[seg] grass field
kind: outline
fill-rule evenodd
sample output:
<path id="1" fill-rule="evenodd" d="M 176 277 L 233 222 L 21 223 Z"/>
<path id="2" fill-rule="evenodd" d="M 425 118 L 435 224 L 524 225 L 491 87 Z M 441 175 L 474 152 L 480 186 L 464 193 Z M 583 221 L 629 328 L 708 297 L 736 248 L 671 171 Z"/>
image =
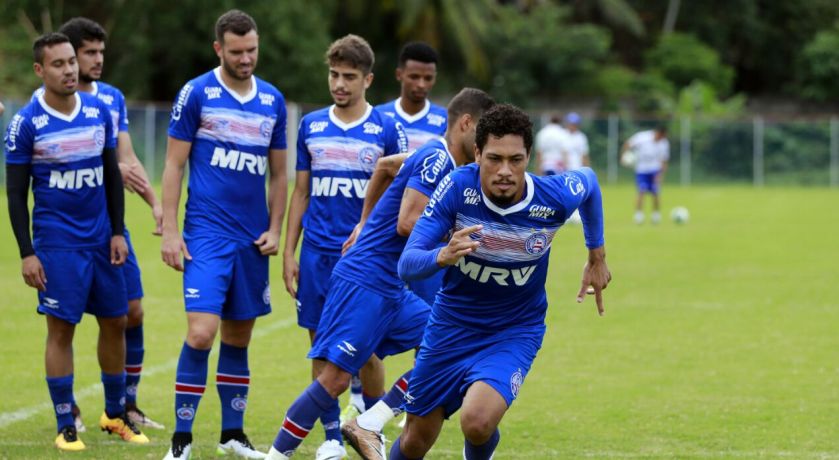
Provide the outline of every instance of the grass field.
<path id="1" fill-rule="evenodd" d="M 631 221 L 632 188 L 605 188 L 608 260 L 614 279 L 605 295 L 606 315 L 600 319 L 591 300 L 581 307 L 574 300 L 585 255 L 580 227 L 565 227 L 554 241 L 549 289 L 548 334 L 519 398 L 502 423 L 502 439 L 495 458 L 565 458 L 764 458 L 839 459 L 839 193 L 826 189 L 720 187 L 666 188 L 666 208 L 680 204 L 691 209 L 689 225 L 634 226 Z M 61 454 L 52 447 L 55 426 L 43 372 L 45 321 L 34 313 L 35 292 L 24 285 L 3 199 L 0 232 L 0 285 L 3 318 L 0 328 L 0 389 L 0 458 L 163 458 L 171 431 L 149 431 L 151 446 L 130 447 L 94 429 L 81 436 L 89 448 L 81 454 Z M 160 262 L 158 239 L 152 236 L 150 214 L 136 197 L 129 197 L 128 221 L 144 273 L 146 354 L 138 401 L 150 416 L 173 428 L 173 386 L 176 361 L 185 332 L 180 276 Z M 251 350 L 252 387 L 245 428 L 256 445 L 268 449 L 286 409 L 308 382 L 307 335 L 296 326 L 293 305 L 282 286 L 280 259 L 272 259 L 273 314 L 258 322 Z M 76 335 L 76 393 L 88 427 L 94 427 L 103 407 L 95 350 L 96 324 L 86 316 Z M 212 458 L 219 433 L 218 399 L 213 388 L 214 353 L 207 392 L 196 418 L 194 458 Z M 455 415 L 427 458 L 461 459 L 462 436 Z M 317 426 L 295 458 L 312 458 L 323 437 Z M 411 364 L 409 355 L 386 361 L 389 381 Z M 391 440 L 399 434 L 394 424 L 385 431 Z"/>

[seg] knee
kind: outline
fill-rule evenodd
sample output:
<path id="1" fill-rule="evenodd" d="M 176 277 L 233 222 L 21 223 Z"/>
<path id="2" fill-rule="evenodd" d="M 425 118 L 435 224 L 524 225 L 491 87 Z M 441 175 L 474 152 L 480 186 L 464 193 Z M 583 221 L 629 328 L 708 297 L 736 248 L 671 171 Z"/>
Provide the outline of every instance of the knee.
<path id="1" fill-rule="evenodd" d="M 462 432 L 467 440 L 474 445 L 481 445 L 487 442 L 495 431 L 496 427 L 494 421 L 488 414 L 477 411 L 466 411 L 461 414 L 460 420 Z"/>
<path id="2" fill-rule="evenodd" d="M 351 378 L 350 374 L 329 363 L 326 366 L 318 376 L 317 379 L 332 397 L 336 398 L 345 392 L 349 387 Z"/>
<path id="3" fill-rule="evenodd" d="M 406 456 L 410 458 L 422 458 L 432 448 L 432 441 L 430 440 L 419 431 L 409 429 L 406 425 L 406 428 L 400 436 L 400 451 Z"/>
<path id="4" fill-rule="evenodd" d="M 193 327 L 188 331 L 187 340 L 187 344 L 194 349 L 205 350 L 212 348 L 215 337 L 215 330 L 197 327 Z"/>
<path id="5" fill-rule="evenodd" d="M 137 299 L 129 301 L 129 305 L 127 321 L 127 328 L 136 327 L 142 325 L 144 316 L 144 312 L 142 308 L 142 304 L 140 299 Z"/>

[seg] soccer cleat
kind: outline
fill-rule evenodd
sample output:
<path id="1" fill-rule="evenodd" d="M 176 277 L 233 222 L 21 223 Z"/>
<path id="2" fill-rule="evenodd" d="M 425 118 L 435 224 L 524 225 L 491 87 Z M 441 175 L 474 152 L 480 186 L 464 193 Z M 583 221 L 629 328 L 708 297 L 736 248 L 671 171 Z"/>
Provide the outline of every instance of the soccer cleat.
<path id="1" fill-rule="evenodd" d="M 285 455 L 277 450 L 275 447 L 271 446 L 268 453 L 266 457 L 266 460 L 289 460 L 290 457 Z"/>
<path id="2" fill-rule="evenodd" d="M 191 453 L 191 447 L 192 437 L 191 433 L 175 432 L 172 437 L 171 446 L 163 460 L 188 460 Z"/>
<path id="3" fill-rule="evenodd" d="M 86 428 L 82 420 L 80 408 L 76 404 L 72 404 L 72 414 L 74 418 L 74 424 L 77 432 L 80 433 L 85 432 Z"/>
<path id="4" fill-rule="evenodd" d="M 327 440 L 317 449 L 315 460 L 340 460 L 347 457 L 347 452 L 343 445 L 341 445 L 337 440 L 331 439 L 333 440 Z"/>
<path id="5" fill-rule="evenodd" d="M 341 426 L 341 433 L 348 442 L 364 460 L 386 460 L 385 447 L 385 441 L 384 436 L 380 433 L 363 429 L 358 424 L 356 420 L 352 420 Z"/>
<path id="6" fill-rule="evenodd" d="M 340 417 L 340 423 L 342 426 L 346 423 L 354 419 L 359 416 L 362 412 L 356 405 L 351 402 L 341 411 Z"/>
<path id="7" fill-rule="evenodd" d="M 69 425 L 62 428 L 59 432 L 55 440 L 55 444 L 58 449 L 65 451 L 79 451 L 84 450 L 86 446 L 78 437 L 75 426 Z"/>
<path id="8" fill-rule="evenodd" d="M 134 405 L 126 405 L 126 413 L 128 417 L 135 425 L 140 426 L 156 429 L 165 429 L 164 425 L 161 424 L 147 417 L 145 413 L 136 406 Z"/>
<path id="9" fill-rule="evenodd" d="M 137 444 L 145 444 L 149 443 L 149 439 L 143 434 L 127 416 L 125 412 L 120 416 L 115 418 L 109 418 L 104 411 L 100 418 L 99 425 L 102 431 L 106 431 L 110 434 L 118 434 L 124 440 L 130 443 Z"/>
<path id="10" fill-rule="evenodd" d="M 240 457 L 250 459 L 262 459 L 266 458 L 266 454 L 255 449 L 245 434 L 241 432 L 241 435 L 236 438 L 230 439 L 223 443 L 219 442 L 217 449 L 217 454 L 222 455 L 233 454 Z"/>
<path id="11" fill-rule="evenodd" d="M 643 224 L 645 217 L 644 213 L 641 211 L 637 211 L 634 215 L 634 220 L 635 224 L 639 224 L 637 225 Z"/>

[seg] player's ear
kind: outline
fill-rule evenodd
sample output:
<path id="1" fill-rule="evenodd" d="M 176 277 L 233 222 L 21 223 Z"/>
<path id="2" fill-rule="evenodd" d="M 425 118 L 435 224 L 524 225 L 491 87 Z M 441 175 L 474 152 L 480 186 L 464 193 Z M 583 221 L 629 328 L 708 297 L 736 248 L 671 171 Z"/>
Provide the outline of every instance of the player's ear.
<path id="1" fill-rule="evenodd" d="M 401 82 L 402 78 L 403 70 L 403 68 L 398 66 L 395 70 L 395 76 L 396 80 Z"/>
<path id="2" fill-rule="evenodd" d="M 35 73 L 39 78 L 43 78 L 43 68 L 41 64 L 36 62 L 37 63 L 33 63 L 33 69 Z"/>
<path id="3" fill-rule="evenodd" d="M 472 126 L 474 121 L 470 113 L 465 113 L 458 119 L 458 124 L 462 132 L 469 132 Z"/>
<path id="4" fill-rule="evenodd" d="M 213 48 L 217 56 L 220 58 L 222 57 L 222 46 L 218 41 L 214 41 L 213 44 Z"/>
<path id="5" fill-rule="evenodd" d="M 371 72 L 364 77 L 364 86 L 365 90 L 370 88 L 374 78 L 374 74 Z"/>

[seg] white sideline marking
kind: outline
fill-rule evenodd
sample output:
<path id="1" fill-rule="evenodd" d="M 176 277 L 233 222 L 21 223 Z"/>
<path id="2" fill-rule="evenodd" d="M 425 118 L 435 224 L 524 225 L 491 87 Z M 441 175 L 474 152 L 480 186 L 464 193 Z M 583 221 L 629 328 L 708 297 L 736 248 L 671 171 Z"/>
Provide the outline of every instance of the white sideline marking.
<path id="1" fill-rule="evenodd" d="M 45 402 L 39 404 L 9 412 L 0 413 L 0 429 L 4 428 L 17 422 L 26 420 L 41 412 L 52 410 L 52 402 Z M 295 323 L 294 318 L 288 318 L 265 325 L 261 325 L 255 328 L 252 338 L 260 338 L 274 331 L 288 327 Z M 143 376 L 150 376 L 169 371 L 176 368 L 178 360 L 174 359 L 164 363 L 144 369 L 142 373 Z M 74 392 L 77 400 L 102 393 L 102 387 L 101 383 L 96 383 Z M 214 347 L 211 354 L 213 355 L 217 354 L 218 347 Z"/>

